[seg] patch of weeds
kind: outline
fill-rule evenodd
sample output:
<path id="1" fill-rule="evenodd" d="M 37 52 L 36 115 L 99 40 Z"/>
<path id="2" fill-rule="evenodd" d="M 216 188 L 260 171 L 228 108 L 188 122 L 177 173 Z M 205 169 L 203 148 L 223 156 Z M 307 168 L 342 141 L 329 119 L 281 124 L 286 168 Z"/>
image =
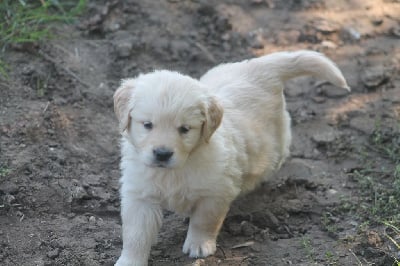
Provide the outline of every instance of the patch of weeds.
<path id="1" fill-rule="evenodd" d="M 350 176 L 359 184 L 361 199 L 358 203 L 358 212 L 365 220 L 377 223 L 381 221 L 388 220 L 395 221 L 398 225 L 400 222 L 400 216 L 399 212 L 400 208 L 400 127 L 394 128 L 387 127 L 383 128 L 378 122 L 376 128 L 369 138 L 368 141 L 360 152 L 363 167 L 354 171 Z"/>
<path id="2" fill-rule="evenodd" d="M 9 45 L 23 43 L 33 43 L 46 40 L 52 37 L 51 30 L 52 23 L 57 22 L 69 23 L 75 19 L 78 15 L 82 13 L 86 6 L 86 0 L 71 0 L 67 1 L 51 0 L 3 0 L 0 4 L 0 28 L 0 36 L 1 54 L 5 51 Z M 0 60 L 0 74 L 7 77 L 7 66 L 4 60 Z"/>
<path id="3" fill-rule="evenodd" d="M 376 229 L 384 224 L 385 228 L 384 234 L 387 242 L 393 247 L 385 250 L 386 256 L 389 260 L 394 262 L 394 265 L 400 266 L 398 255 L 400 251 L 400 172 L 400 125 L 393 125 L 377 123 L 376 128 L 359 150 L 361 167 L 353 170 L 349 177 L 358 184 L 358 189 L 356 195 L 352 200 L 346 201 L 341 209 L 346 210 L 354 217 L 361 222 L 358 229 L 358 235 L 364 235 L 371 231 L 370 227 Z M 368 238 L 367 245 L 372 245 L 372 249 L 378 249 L 374 245 L 372 240 Z"/>
<path id="4" fill-rule="evenodd" d="M 332 252 L 328 251 L 327 251 L 325 253 L 325 258 L 329 266 L 330 265 L 338 265 L 338 259 L 339 261 L 338 257 L 336 257 Z"/>
<path id="5" fill-rule="evenodd" d="M 315 260 L 315 252 L 313 247 L 311 243 L 311 241 L 309 237 L 306 236 L 301 239 L 302 248 L 303 247 L 306 253 L 307 258 L 311 261 L 314 262 Z"/>
<path id="6" fill-rule="evenodd" d="M 8 167 L 0 166 L 0 177 L 4 177 L 8 175 L 11 171 Z"/>
<path id="7" fill-rule="evenodd" d="M 327 231 L 330 236 L 336 238 L 337 236 L 338 229 L 336 223 L 336 222 L 332 216 L 332 214 L 328 212 L 324 212 L 321 218 L 321 222 L 323 226 L 323 228 Z"/>
<path id="8" fill-rule="evenodd" d="M 48 84 L 50 76 L 48 76 L 43 78 L 41 77 L 35 77 L 34 81 L 37 95 L 39 97 L 43 97 L 46 93 L 48 89 Z"/>
<path id="9" fill-rule="evenodd" d="M 341 135 L 337 137 L 336 137 L 334 141 L 330 143 L 326 144 L 327 148 L 326 152 L 329 157 L 334 158 L 342 158 L 348 154 L 354 152 L 354 148 L 351 142 L 351 137 L 346 135 Z"/>
<path id="10" fill-rule="evenodd" d="M 386 227 L 384 234 L 385 237 L 390 240 L 390 241 L 398 252 L 399 254 L 400 252 L 400 227 L 390 222 L 385 221 L 383 223 Z M 400 262 L 399 260 L 400 258 L 393 258 L 395 262 L 394 263 L 393 265 L 400 266 Z"/>

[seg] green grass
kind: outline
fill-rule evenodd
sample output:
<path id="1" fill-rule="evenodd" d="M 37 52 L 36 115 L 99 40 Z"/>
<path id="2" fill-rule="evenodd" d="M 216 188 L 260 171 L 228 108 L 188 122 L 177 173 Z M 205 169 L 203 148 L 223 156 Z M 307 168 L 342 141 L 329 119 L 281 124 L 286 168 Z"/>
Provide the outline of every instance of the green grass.
<path id="1" fill-rule="evenodd" d="M 50 39 L 53 36 L 51 32 L 52 25 L 57 22 L 68 23 L 72 22 L 78 15 L 82 13 L 86 6 L 86 0 L 2 0 L 0 3 L 0 27 L 0 46 L 1 50 L 0 63 L 0 75 L 6 76 L 8 71 L 8 67 L 2 58 L 4 53 L 10 45 L 24 43 L 34 43 Z"/>
<path id="2" fill-rule="evenodd" d="M 376 129 L 370 137 L 365 145 L 360 152 L 362 159 L 362 168 L 357 170 L 352 173 L 352 177 L 359 185 L 362 200 L 358 204 L 357 212 L 365 219 L 372 222 L 379 223 L 382 221 L 393 221 L 395 225 L 400 226 L 400 132 L 400 127 L 390 128 L 384 128 L 377 122 Z"/>
<path id="3" fill-rule="evenodd" d="M 307 257 L 311 262 L 315 262 L 315 252 L 311 242 L 311 239 L 307 236 L 306 236 L 301 239 L 301 244 L 305 251 Z"/>
<path id="4" fill-rule="evenodd" d="M 400 135 L 400 125 L 391 125 L 376 123 L 376 129 L 361 146 L 358 150 L 360 157 L 360 167 L 350 174 L 350 178 L 358 184 L 357 197 L 350 199 L 343 198 L 341 203 L 335 210 L 357 218 L 360 222 L 358 233 L 361 235 L 368 231 L 370 227 L 375 228 L 384 226 L 383 236 L 391 243 L 394 250 L 390 255 L 393 258 L 394 266 L 400 266 L 399 258 L 396 258 L 400 248 L 399 238 L 400 236 Z M 323 217 L 322 224 L 328 224 L 329 229 L 329 220 Z"/>
<path id="5" fill-rule="evenodd" d="M 11 172 L 9 168 L 2 166 L 0 166 L 0 177 L 4 177 L 6 176 Z"/>

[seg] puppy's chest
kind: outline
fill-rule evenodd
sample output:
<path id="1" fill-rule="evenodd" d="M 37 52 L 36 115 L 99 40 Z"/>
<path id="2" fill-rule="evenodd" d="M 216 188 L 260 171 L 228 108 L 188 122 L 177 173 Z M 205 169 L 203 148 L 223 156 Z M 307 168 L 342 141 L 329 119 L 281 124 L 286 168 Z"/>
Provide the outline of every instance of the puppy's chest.
<path id="1" fill-rule="evenodd" d="M 186 214 L 190 213 L 193 207 L 201 196 L 201 189 L 191 185 L 189 181 L 184 178 L 178 178 L 167 178 L 158 180 L 156 187 L 156 192 L 159 203 L 162 207 L 162 208 L 182 214 Z"/>

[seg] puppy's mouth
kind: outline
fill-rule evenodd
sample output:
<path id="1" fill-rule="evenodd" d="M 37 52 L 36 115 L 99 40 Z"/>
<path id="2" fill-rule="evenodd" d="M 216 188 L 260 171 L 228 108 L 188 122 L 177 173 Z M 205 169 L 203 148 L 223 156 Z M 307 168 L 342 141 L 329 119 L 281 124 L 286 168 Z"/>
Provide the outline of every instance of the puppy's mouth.
<path id="1" fill-rule="evenodd" d="M 148 166 L 152 168 L 170 168 L 173 166 L 168 162 L 163 162 L 155 161 L 150 164 Z"/>

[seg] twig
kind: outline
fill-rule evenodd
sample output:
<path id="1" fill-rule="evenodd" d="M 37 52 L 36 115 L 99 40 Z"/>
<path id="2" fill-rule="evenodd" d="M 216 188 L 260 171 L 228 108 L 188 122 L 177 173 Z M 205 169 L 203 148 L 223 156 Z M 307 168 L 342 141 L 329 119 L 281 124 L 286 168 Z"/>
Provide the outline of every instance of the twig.
<path id="1" fill-rule="evenodd" d="M 42 114 L 44 114 L 47 110 L 49 106 L 50 102 L 51 101 L 48 101 L 44 109 L 43 108 Z"/>
<path id="2" fill-rule="evenodd" d="M 221 246 L 217 245 L 217 249 L 218 247 L 219 251 L 220 249 L 223 255 L 224 259 L 226 259 L 226 255 L 224 250 Z"/>
<path id="3" fill-rule="evenodd" d="M 254 241 L 247 241 L 249 242 L 242 243 L 235 245 L 232 247 L 230 248 L 232 249 L 236 249 L 240 248 L 247 247 L 254 245 Z"/>
<path id="4" fill-rule="evenodd" d="M 50 62 L 59 67 L 83 85 L 88 88 L 90 88 L 90 85 L 84 81 L 80 78 L 74 73 L 69 69 L 68 68 L 61 65 L 52 58 L 43 52 L 44 51 L 39 50 L 38 53 L 46 60 Z"/>
<path id="5" fill-rule="evenodd" d="M 356 259 L 358 263 L 358 265 L 362 266 L 362 263 L 356 255 L 350 248 L 349 251 Z"/>
<path id="6" fill-rule="evenodd" d="M 208 60 L 209 60 L 213 63 L 216 63 L 216 60 L 212 53 L 204 46 L 201 44 L 197 42 L 195 42 L 195 45 L 204 53 Z"/>
<path id="7" fill-rule="evenodd" d="M 26 215 L 22 214 L 20 220 L 19 218 L 19 222 L 22 222 L 25 216 Z"/>

